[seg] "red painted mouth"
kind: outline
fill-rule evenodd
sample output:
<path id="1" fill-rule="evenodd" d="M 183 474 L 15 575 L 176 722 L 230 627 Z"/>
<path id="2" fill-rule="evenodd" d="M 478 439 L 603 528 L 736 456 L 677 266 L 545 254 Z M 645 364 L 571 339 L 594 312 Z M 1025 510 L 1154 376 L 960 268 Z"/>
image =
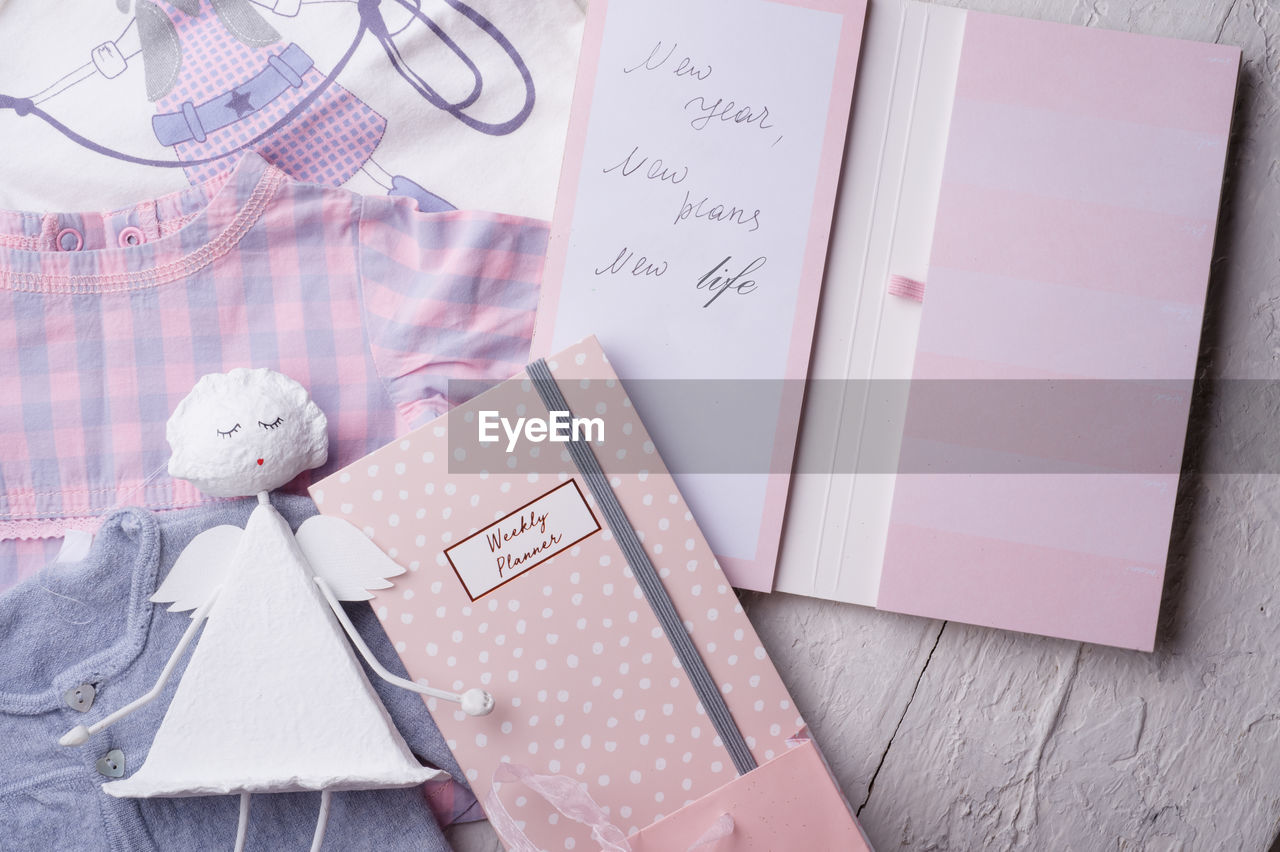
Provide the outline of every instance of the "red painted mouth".
<path id="1" fill-rule="evenodd" d="M 264 459 L 260 458 L 257 459 L 257 464 L 260 466 L 264 464 Z"/>

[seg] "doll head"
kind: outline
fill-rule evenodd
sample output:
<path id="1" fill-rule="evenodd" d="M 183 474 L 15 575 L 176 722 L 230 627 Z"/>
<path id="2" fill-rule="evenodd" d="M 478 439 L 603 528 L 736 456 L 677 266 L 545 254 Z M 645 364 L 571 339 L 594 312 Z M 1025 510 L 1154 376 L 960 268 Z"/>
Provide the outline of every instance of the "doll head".
<path id="1" fill-rule="evenodd" d="M 208 495 L 220 497 L 250 496 L 282 486 L 302 472 L 322 465 L 327 457 L 326 418 L 299 383 L 279 373 L 264 368 L 254 369 L 236 368 L 224 374 L 205 374 L 177 407 L 167 423 L 166 436 L 173 452 L 167 469 L 172 477 L 188 480 Z"/>

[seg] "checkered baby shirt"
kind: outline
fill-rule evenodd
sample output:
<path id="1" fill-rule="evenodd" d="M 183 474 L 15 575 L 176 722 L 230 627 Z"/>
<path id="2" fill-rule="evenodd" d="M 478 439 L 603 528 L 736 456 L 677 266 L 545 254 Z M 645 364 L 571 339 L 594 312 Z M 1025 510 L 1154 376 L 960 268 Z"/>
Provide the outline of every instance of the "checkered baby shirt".
<path id="1" fill-rule="evenodd" d="M 269 367 L 306 385 L 329 421 L 330 462 L 309 476 L 322 477 L 444 411 L 449 380 L 497 381 L 516 373 L 526 361 L 548 232 L 544 222 L 505 215 L 459 211 L 423 214 L 407 199 L 360 196 L 345 190 L 296 182 L 252 152 L 228 173 L 179 193 L 105 214 L 0 214 L 0 576 L 0 589 L 11 585 L 46 561 L 43 541 L 73 527 L 92 528 L 103 511 L 132 504 L 160 510 L 208 501 L 192 485 L 168 478 L 165 421 L 201 375 L 237 367 Z"/>

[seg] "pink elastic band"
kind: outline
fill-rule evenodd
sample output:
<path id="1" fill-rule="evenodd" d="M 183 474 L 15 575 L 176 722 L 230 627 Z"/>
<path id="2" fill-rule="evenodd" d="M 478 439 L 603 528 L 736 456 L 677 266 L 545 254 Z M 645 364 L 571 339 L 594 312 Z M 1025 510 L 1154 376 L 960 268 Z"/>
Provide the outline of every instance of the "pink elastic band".
<path id="1" fill-rule="evenodd" d="M 888 290 L 890 294 L 922 302 L 924 297 L 925 283 L 902 275 L 894 274 L 889 277 Z"/>

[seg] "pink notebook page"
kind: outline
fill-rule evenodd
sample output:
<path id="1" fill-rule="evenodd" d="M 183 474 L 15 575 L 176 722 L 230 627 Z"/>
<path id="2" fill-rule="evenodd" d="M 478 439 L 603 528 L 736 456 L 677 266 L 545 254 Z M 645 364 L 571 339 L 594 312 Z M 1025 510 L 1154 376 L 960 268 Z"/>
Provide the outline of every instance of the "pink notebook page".
<path id="1" fill-rule="evenodd" d="M 1234 48 L 972 13 L 967 18 L 897 485 L 877 606 L 890 610 L 1143 650 L 1153 647 L 1209 271 L 1240 53 Z M 957 380 L 982 380 L 969 385 L 967 404 L 955 404 Z"/>
<path id="2" fill-rule="evenodd" d="M 311 493 L 322 511 L 353 522 L 408 570 L 371 602 L 412 677 L 443 689 L 485 688 L 497 699 L 492 715 L 472 718 L 434 697 L 426 702 L 482 804 L 501 760 L 524 765 L 538 773 L 566 775 L 582 781 L 623 832 L 635 831 L 733 781 L 738 775 L 581 475 L 557 444 L 523 441 L 509 454 L 504 439 L 487 448 L 449 430 L 473 431 L 483 410 L 545 418 L 548 411 L 524 372 L 313 486 Z M 624 390 L 593 337 L 547 359 L 574 416 L 601 416 L 607 431 L 593 449 L 756 759 L 761 764 L 786 752 L 787 742 L 804 724 Z M 500 784 L 502 802 L 533 838 L 557 836 L 594 849 L 586 830 L 561 818 L 537 796 Z M 488 543 L 491 532 L 520 530 L 531 510 L 547 527 L 510 536 L 497 549 Z M 545 535 L 555 546 L 520 561 L 531 535 L 541 542 Z M 493 558 L 513 553 L 519 561 L 499 568 Z M 626 460 L 644 457 L 643 471 Z"/>
<path id="3" fill-rule="evenodd" d="M 598 335 L 650 422 L 650 426 L 726 573 L 736 587 L 768 591 L 772 584 L 800 408 L 867 0 L 592 0 L 588 15 L 533 347 L 542 356 L 589 334 Z M 725 442 L 734 442 L 730 459 L 706 469 L 705 459 L 722 455 Z M 685 379 L 707 383 L 690 400 Z"/>

